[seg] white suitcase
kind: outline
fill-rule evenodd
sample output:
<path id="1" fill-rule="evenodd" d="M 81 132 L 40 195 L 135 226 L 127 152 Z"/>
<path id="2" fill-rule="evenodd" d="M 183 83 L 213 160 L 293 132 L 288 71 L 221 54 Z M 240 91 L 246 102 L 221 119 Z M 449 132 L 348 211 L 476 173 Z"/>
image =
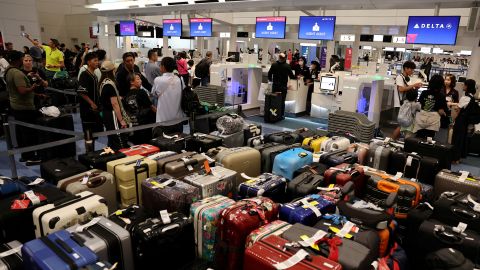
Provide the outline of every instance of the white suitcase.
<path id="1" fill-rule="evenodd" d="M 222 195 L 227 196 L 231 198 L 233 196 L 233 192 L 236 190 L 237 186 L 235 186 L 237 175 L 235 171 L 222 167 L 217 166 L 211 168 L 212 173 L 207 175 L 203 174 L 195 173 L 187 176 L 182 180 L 194 186 L 199 188 L 201 195 L 201 199 L 217 195 Z"/>
<path id="2" fill-rule="evenodd" d="M 321 151 L 324 152 L 331 152 L 339 150 L 347 150 L 349 145 L 350 145 L 350 140 L 347 138 L 338 136 L 334 136 L 322 142 L 321 147 Z"/>
<path id="3" fill-rule="evenodd" d="M 106 201 L 103 197 L 96 195 L 89 191 L 84 191 L 69 199 L 52 204 L 48 204 L 37 208 L 33 211 L 33 220 L 35 228 L 35 234 L 37 238 L 72 226 L 81 222 L 87 221 L 96 216 L 108 216 L 108 207 Z"/>

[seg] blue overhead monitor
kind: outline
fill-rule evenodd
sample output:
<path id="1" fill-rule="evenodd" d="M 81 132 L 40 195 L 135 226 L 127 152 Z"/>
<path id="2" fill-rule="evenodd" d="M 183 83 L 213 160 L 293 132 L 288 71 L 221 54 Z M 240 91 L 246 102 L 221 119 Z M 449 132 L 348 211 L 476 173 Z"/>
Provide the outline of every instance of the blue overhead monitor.
<path id="1" fill-rule="evenodd" d="M 444 45 L 455 45 L 460 21 L 460 16 L 410 16 L 407 28 L 406 39 L 406 44 L 421 44 Z"/>
<path id="2" fill-rule="evenodd" d="M 193 37 L 211 37 L 212 35 L 212 19 L 210 18 L 191 18 L 190 21 L 190 36 Z"/>
<path id="3" fill-rule="evenodd" d="M 334 40 L 334 36 L 336 17 L 334 16 L 301 16 L 299 22 L 299 30 L 298 37 L 299 39 L 318 40 Z"/>
<path id="4" fill-rule="evenodd" d="M 256 17 L 256 30 L 255 37 L 258 38 L 285 39 L 286 17 Z"/>
<path id="5" fill-rule="evenodd" d="M 120 21 L 120 36 L 135 36 L 136 34 L 136 26 L 135 21 Z"/>
<path id="6" fill-rule="evenodd" d="M 181 37 L 182 33 L 182 19 L 167 19 L 163 20 L 163 34 L 164 36 L 177 37 Z"/>

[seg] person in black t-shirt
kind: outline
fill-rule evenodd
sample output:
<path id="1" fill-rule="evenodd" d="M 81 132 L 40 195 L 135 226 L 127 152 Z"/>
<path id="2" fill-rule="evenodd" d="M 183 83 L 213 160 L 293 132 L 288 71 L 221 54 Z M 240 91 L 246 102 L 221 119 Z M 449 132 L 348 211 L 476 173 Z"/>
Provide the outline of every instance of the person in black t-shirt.
<path id="1" fill-rule="evenodd" d="M 100 102 L 99 93 L 99 84 L 97 76 L 95 75 L 95 71 L 98 67 L 98 58 L 96 54 L 92 52 L 86 54 L 84 60 L 87 65 L 87 70 L 81 73 L 79 80 L 79 86 L 83 89 L 79 90 L 80 100 L 80 114 L 82 122 L 82 126 L 84 133 L 88 130 L 93 133 L 94 132 L 99 132 L 103 131 L 103 127 L 99 112 L 100 112 L 99 107 Z"/>
<path id="2" fill-rule="evenodd" d="M 438 118 L 438 123 L 432 126 L 427 129 L 420 129 L 419 127 L 415 126 L 414 129 L 417 137 L 424 138 L 430 137 L 434 138 L 440 127 L 440 120 L 441 116 L 446 116 L 447 105 L 445 96 L 442 92 L 444 85 L 444 78 L 440 75 L 434 75 L 431 79 L 429 83 L 428 89 L 422 92 L 419 98 L 419 102 L 421 105 L 421 113 L 416 115 L 416 118 L 422 117 L 426 117 L 428 115 L 428 119 L 427 123 L 432 123 L 436 122 L 434 118 Z M 429 113 L 433 113 L 435 114 L 426 114 L 424 112 Z M 417 120 L 415 125 L 419 123 Z"/>

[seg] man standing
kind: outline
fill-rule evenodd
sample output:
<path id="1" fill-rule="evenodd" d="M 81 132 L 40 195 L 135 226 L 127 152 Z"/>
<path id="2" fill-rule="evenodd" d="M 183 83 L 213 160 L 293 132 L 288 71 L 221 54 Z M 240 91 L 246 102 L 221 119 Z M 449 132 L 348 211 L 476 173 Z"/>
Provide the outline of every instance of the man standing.
<path id="1" fill-rule="evenodd" d="M 156 49 L 149 49 L 148 54 L 149 62 L 146 64 L 145 69 L 145 74 L 148 81 L 152 86 L 156 77 L 161 76 L 160 68 L 157 63 L 158 59 L 158 54 Z"/>
<path id="2" fill-rule="evenodd" d="M 50 39 L 48 45 L 41 45 L 39 41 L 32 40 L 28 34 L 26 34 L 25 37 L 36 46 L 43 49 L 45 53 L 46 57 L 46 64 L 45 66 L 46 72 L 45 72 L 48 79 L 52 79 L 54 77 L 55 73 L 60 71 L 64 66 L 64 56 L 62 52 L 58 49 L 60 44 L 57 39 Z"/>
<path id="3" fill-rule="evenodd" d="M 272 64 L 272 65 L 268 73 L 268 79 L 272 84 L 272 92 L 281 92 L 282 96 L 282 109 L 281 114 L 284 115 L 285 111 L 285 103 L 288 87 L 288 78 L 295 79 L 295 76 L 289 64 L 286 63 L 286 56 L 283 52 L 279 54 L 279 59 L 276 63 Z"/>
<path id="4" fill-rule="evenodd" d="M 201 79 L 201 85 L 203 86 L 207 86 L 210 82 L 210 67 L 212 63 L 212 52 L 208 51 L 205 58 L 200 61 L 196 66 L 195 69 L 195 76 Z"/>
<path id="5" fill-rule="evenodd" d="M 120 96 L 125 97 L 130 89 L 130 83 L 127 78 L 130 73 L 136 73 L 141 74 L 139 67 L 135 63 L 135 55 L 131 52 L 127 52 L 122 55 L 123 62 L 118 68 L 115 79 L 117 84 L 117 88 L 119 92 Z M 149 91 L 151 91 L 152 86 L 142 74 L 142 86 Z"/>
<path id="6" fill-rule="evenodd" d="M 5 45 L 5 49 L 8 53 L 9 52 L 13 51 L 13 43 L 11 42 L 6 42 Z"/>

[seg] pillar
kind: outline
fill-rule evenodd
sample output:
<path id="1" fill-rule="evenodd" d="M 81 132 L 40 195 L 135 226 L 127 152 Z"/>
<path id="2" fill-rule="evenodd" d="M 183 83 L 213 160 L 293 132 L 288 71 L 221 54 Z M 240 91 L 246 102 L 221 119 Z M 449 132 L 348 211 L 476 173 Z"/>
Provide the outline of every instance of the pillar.
<path id="1" fill-rule="evenodd" d="M 469 79 L 473 79 L 478 83 L 476 84 L 480 84 L 480 40 L 478 39 L 475 41 L 476 43 L 472 49 L 472 54 L 470 58 L 470 65 L 468 71 L 467 76 Z"/>
<path id="2" fill-rule="evenodd" d="M 237 52 L 237 27 L 235 26 L 231 26 L 230 35 L 230 41 L 228 51 L 231 52 Z"/>
<path id="3" fill-rule="evenodd" d="M 327 50 L 326 67 L 326 71 L 329 71 L 330 69 L 330 60 L 331 56 L 335 54 L 334 49 L 335 51 L 335 41 L 328 41 L 327 44 Z"/>

